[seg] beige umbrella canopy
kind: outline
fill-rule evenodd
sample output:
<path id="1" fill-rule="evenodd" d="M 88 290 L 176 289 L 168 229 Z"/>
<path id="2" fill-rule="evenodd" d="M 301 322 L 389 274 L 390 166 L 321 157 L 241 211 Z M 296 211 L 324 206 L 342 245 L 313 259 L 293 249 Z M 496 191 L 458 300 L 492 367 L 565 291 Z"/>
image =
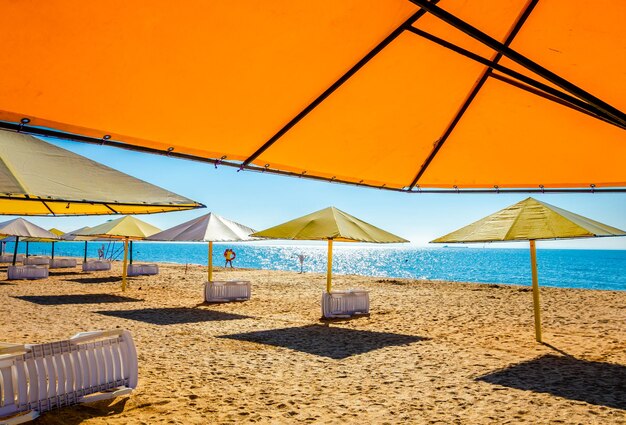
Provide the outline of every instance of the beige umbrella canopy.
<path id="1" fill-rule="evenodd" d="M 94 236 L 84 236 L 81 234 L 91 228 L 87 226 L 85 226 L 80 228 L 73 231 L 67 232 L 60 236 L 61 239 L 68 241 L 90 241 L 98 238 Z"/>
<path id="2" fill-rule="evenodd" d="M 222 217 L 214 213 L 209 213 L 155 234 L 145 239 L 155 241 L 189 241 L 208 242 L 208 281 L 212 282 L 212 260 L 213 242 L 249 241 L 256 239 L 249 236 L 256 230 Z"/>
<path id="3" fill-rule="evenodd" d="M 87 231 L 91 227 L 85 226 L 80 228 L 73 231 L 67 232 L 60 236 L 61 239 L 67 241 L 85 241 L 84 248 L 84 257 L 83 261 L 86 262 L 87 260 L 87 245 L 89 241 L 94 241 L 106 239 L 108 240 L 110 238 L 98 238 L 94 236 L 82 236 L 81 233 Z"/>
<path id="4" fill-rule="evenodd" d="M 528 240 L 530 244 L 536 340 L 542 342 L 538 282 L 536 264 L 536 240 L 621 236 L 625 236 L 626 232 L 548 204 L 532 198 L 528 198 L 520 202 L 495 213 L 478 221 L 432 241 L 432 243 L 459 243 L 482 242 L 515 241 Z"/>
<path id="5" fill-rule="evenodd" d="M 324 209 L 264 230 L 254 233 L 250 236 L 271 239 L 304 240 L 328 240 L 327 287 L 327 292 L 331 292 L 332 282 L 332 241 L 351 242 L 394 243 L 402 243 L 410 241 L 385 231 L 348 214 L 334 207 L 329 207 Z"/>
<path id="6" fill-rule="evenodd" d="M 58 236 L 22 218 L 18 218 L 0 223 L 0 235 L 15 236 L 15 245 L 12 265 L 16 263 L 17 250 L 20 237 L 31 238 L 41 238 L 49 240 L 59 240 Z"/>
<path id="7" fill-rule="evenodd" d="M 7 215 L 91 215 L 114 214 L 142 214 L 184 210 L 203 207 L 203 205 L 186 198 L 105 166 L 96 162 L 28 135 L 6 131 L 0 131 L 0 212 Z"/>
<path id="8" fill-rule="evenodd" d="M 80 232 L 75 233 L 80 236 L 91 236 L 115 239 L 120 239 L 124 241 L 123 271 L 122 290 L 126 289 L 127 266 L 128 252 L 128 246 L 129 240 L 137 240 L 146 238 L 161 231 L 159 228 L 131 216 L 126 216 L 115 220 L 111 220 L 97 226 L 92 227 Z"/>

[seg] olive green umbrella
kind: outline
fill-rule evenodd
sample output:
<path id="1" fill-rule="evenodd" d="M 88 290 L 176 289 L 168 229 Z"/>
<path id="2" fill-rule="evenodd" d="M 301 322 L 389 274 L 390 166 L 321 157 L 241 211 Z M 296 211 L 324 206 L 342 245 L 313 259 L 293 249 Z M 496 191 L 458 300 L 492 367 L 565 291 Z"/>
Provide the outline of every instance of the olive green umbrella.
<path id="1" fill-rule="evenodd" d="M 376 227 L 333 207 L 329 207 L 265 230 L 254 233 L 249 236 L 271 239 L 304 240 L 328 240 L 327 285 L 327 292 L 331 292 L 332 282 L 332 247 L 333 241 L 348 242 L 393 243 L 404 243 L 409 241 Z"/>
<path id="2" fill-rule="evenodd" d="M 432 243 L 457 243 L 513 241 L 530 241 L 531 264 L 536 340 L 541 343 L 540 300 L 536 265 L 536 240 L 621 236 L 625 236 L 626 232 L 548 204 L 532 198 L 528 198 L 520 202 L 486 217 L 478 221 L 432 241 Z"/>
<path id="3" fill-rule="evenodd" d="M 128 257 L 128 244 L 131 239 L 136 240 L 145 238 L 161 231 L 160 229 L 150 224 L 131 216 L 127 216 L 114 220 L 108 221 L 100 225 L 88 228 L 80 232 L 76 231 L 75 234 L 81 236 L 92 236 L 115 239 L 122 239 L 124 243 L 123 270 L 122 281 L 122 290 L 126 291 L 126 284 Z"/>

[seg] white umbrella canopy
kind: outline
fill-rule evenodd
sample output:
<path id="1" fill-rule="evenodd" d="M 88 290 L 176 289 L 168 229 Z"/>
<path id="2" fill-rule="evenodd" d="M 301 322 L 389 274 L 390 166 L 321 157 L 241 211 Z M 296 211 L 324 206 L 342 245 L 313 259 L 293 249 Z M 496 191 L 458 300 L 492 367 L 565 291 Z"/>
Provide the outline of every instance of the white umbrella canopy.
<path id="1" fill-rule="evenodd" d="M 256 231 L 251 228 L 220 216 L 212 212 L 207 214 L 170 228 L 146 238 L 147 240 L 162 241 L 192 241 L 215 242 L 246 241 L 257 239 L 249 236 Z"/>
<path id="2" fill-rule="evenodd" d="M 40 238 L 52 239 L 55 240 L 60 238 L 58 236 L 22 218 L 18 218 L 0 223 L 0 235 L 15 236 L 15 245 L 12 265 L 15 265 L 16 261 L 19 237 Z"/>
<path id="3" fill-rule="evenodd" d="M 83 262 L 87 262 L 87 245 L 88 241 L 110 241 L 110 239 L 104 238 L 100 238 L 93 236 L 85 236 L 81 233 L 87 232 L 91 227 L 85 226 L 78 229 L 65 233 L 59 237 L 66 241 L 85 241 L 84 252 Z"/>
<path id="4" fill-rule="evenodd" d="M 257 239 L 250 236 L 256 230 L 220 216 L 212 212 L 207 214 L 170 228 L 146 238 L 146 240 L 157 241 L 186 241 L 209 242 L 208 253 L 208 280 L 212 282 L 212 246 L 213 242 L 249 241 Z"/>
<path id="5" fill-rule="evenodd" d="M 85 236 L 81 234 L 91 229 L 87 225 L 78 229 L 65 233 L 59 237 L 66 241 L 87 241 L 96 240 L 97 238 L 93 236 Z"/>
<path id="6" fill-rule="evenodd" d="M 0 223 L 0 235 L 23 237 L 43 238 L 50 239 L 59 239 L 58 236 L 22 218 L 17 218 Z"/>

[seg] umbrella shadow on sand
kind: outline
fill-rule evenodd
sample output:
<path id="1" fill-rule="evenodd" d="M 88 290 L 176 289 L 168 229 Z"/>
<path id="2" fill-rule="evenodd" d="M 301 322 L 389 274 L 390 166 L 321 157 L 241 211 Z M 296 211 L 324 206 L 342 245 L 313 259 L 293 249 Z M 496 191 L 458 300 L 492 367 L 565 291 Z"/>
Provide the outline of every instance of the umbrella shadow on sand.
<path id="1" fill-rule="evenodd" d="M 61 271 L 49 270 L 49 275 L 52 276 L 73 276 L 82 275 L 82 272 L 76 271 Z"/>
<path id="2" fill-rule="evenodd" d="M 382 332 L 375 332 L 320 325 L 309 325 L 309 326 L 286 328 L 219 336 L 225 338 L 282 347 L 336 360 L 344 359 L 354 355 L 361 354 L 386 347 L 406 345 L 429 339 L 423 337 Z"/>
<path id="3" fill-rule="evenodd" d="M 140 299 L 108 294 L 72 294 L 70 295 L 46 295 L 24 296 L 15 296 L 15 298 L 41 305 L 57 305 L 80 304 L 93 304 L 114 303 L 135 302 L 144 301 Z"/>
<path id="4" fill-rule="evenodd" d="M 122 281 L 122 278 L 119 276 L 107 276 L 105 277 L 89 277 L 70 279 L 65 279 L 65 281 L 76 282 L 76 283 L 87 284 L 111 283 L 117 283 Z"/>
<path id="5" fill-rule="evenodd" d="M 211 310 L 204 309 L 179 307 L 177 308 L 151 308 L 131 310 L 103 311 L 98 311 L 95 313 L 126 319 L 140 321 L 156 325 L 168 325 L 217 321 L 236 320 L 252 318 L 251 316 L 242 315 Z"/>
<path id="6" fill-rule="evenodd" d="M 571 356 L 561 356 L 549 354 L 476 378 L 476 380 L 517 389 L 550 394 L 568 399 L 586 402 L 591 404 L 626 410 L 626 366 L 617 364 L 582 360 Z"/>

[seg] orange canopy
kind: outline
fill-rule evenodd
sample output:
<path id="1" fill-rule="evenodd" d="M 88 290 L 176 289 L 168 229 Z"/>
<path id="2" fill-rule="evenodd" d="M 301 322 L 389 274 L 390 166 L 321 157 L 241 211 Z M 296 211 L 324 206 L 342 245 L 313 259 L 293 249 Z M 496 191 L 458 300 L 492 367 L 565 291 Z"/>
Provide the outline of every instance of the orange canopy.
<path id="1" fill-rule="evenodd" d="M 3 4 L 0 25 L 3 53 L 0 58 L 0 119 L 4 128 L 21 130 L 116 145 L 242 167 L 393 189 L 514 189 L 613 188 L 626 186 L 626 40 L 623 18 L 626 14 L 626 2 L 606 0 L 520 0 L 498 1 L 356 0 L 301 2 L 284 0 L 211 2 L 196 0 L 181 5 L 168 1 L 101 2 L 25 0 Z"/>

